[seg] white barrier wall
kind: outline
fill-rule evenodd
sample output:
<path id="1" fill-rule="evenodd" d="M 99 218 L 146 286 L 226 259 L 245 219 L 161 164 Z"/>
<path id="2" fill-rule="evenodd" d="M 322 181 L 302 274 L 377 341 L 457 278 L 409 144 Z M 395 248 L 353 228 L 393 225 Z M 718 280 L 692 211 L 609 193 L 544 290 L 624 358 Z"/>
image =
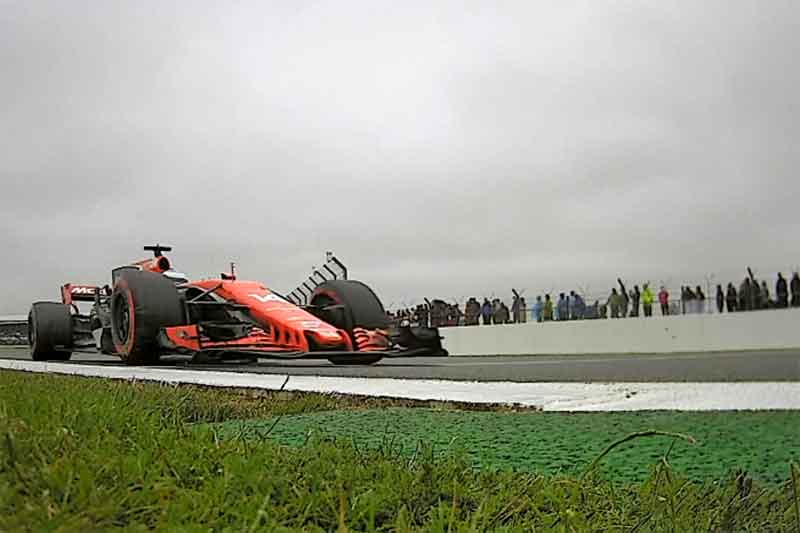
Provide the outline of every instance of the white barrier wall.
<path id="1" fill-rule="evenodd" d="M 444 346 L 450 354 L 458 356 L 505 355 L 665 353 L 800 348 L 800 309 L 783 309 L 725 314 L 686 315 L 663 317 L 593 320 L 440 328 Z"/>

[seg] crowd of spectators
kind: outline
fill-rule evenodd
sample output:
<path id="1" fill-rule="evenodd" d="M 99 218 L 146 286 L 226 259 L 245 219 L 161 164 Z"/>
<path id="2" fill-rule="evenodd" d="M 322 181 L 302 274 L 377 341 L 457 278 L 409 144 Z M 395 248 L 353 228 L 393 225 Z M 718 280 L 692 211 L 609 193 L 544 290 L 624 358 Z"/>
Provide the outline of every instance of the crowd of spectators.
<path id="1" fill-rule="evenodd" d="M 435 327 L 465 325 L 462 312 L 458 304 L 451 304 L 439 299 L 435 299 L 432 301 L 427 301 L 412 308 L 401 309 L 395 312 L 388 312 L 390 319 L 400 322 L 405 321 L 415 325 L 428 325 Z"/>
<path id="2" fill-rule="evenodd" d="M 615 319 L 653 316 L 653 310 L 657 305 L 662 316 L 680 314 L 737 312 L 775 308 L 800 307 L 800 277 L 796 271 L 788 282 L 782 273 L 778 273 L 773 298 L 765 280 L 758 281 L 748 268 L 748 274 L 736 289 L 735 283 L 728 283 L 726 288 L 717 284 L 715 302 L 708 300 L 701 287 L 681 286 L 679 300 L 672 297 L 663 285 L 656 291 L 647 283 L 628 289 L 621 279 L 617 279 L 617 286 L 613 287 L 605 300 L 596 299 L 588 305 L 583 296 L 574 290 L 559 293 L 556 300 L 549 294 L 537 295 L 529 309 L 524 297 L 513 290 L 510 309 L 501 298 L 482 298 L 470 297 L 462 308 L 459 304 L 437 299 L 409 308 L 388 312 L 391 319 L 398 322 L 406 321 L 416 325 L 429 325 L 433 327 L 465 325 L 469 326 L 516 323 L 531 321 L 540 322 L 610 318 Z"/>
<path id="3" fill-rule="evenodd" d="M 719 313 L 726 311 L 731 312 L 775 308 L 800 307 L 800 277 L 796 271 L 789 282 L 783 277 L 782 273 L 778 272 L 775 287 L 774 299 L 772 298 L 766 281 L 758 282 L 750 271 L 748 276 L 740 283 L 738 291 L 733 283 L 728 283 L 727 288 L 723 291 L 722 285 L 717 285 L 716 292 L 716 308 Z M 688 293 L 687 299 L 699 297 L 695 294 Z"/>

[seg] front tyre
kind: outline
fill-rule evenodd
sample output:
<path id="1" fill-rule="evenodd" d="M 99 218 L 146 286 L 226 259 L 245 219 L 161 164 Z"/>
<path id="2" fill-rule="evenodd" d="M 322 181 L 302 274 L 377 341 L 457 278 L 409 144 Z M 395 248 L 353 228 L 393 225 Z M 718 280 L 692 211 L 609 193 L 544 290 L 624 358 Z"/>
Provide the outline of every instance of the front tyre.
<path id="1" fill-rule="evenodd" d="M 50 302 L 36 302 L 32 306 L 28 316 L 28 340 L 32 359 L 37 361 L 58 360 L 69 360 L 72 354 L 73 340 L 73 323 L 70 308 L 62 303 Z"/>
<path id="2" fill-rule="evenodd" d="M 380 350 L 371 350 L 366 346 L 359 346 L 360 341 L 369 337 L 360 335 L 357 331 L 362 330 L 374 332 L 373 340 L 382 339 L 383 333 L 377 333 L 388 329 L 388 317 L 382 304 L 372 289 L 361 281 L 347 280 L 331 280 L 318 285 L 312 294 L 310 303 L 314 313 L 321 319 L 337 328 L 347 331 L 356 349 L 364 353 L 337 357 L 331 357 L 327 360 L 336 365 L 371 365 L 384 358 Z M 385 348 L 389 347 L 389 339 L 385 338 Z"/>
<path id="3" fill-rule="evenodd" d="M 185 310 L 178 291 L 173 282 L 160 274 L 144 271 L 128 271 L 117 279 L 111 298 L 111 335 L 115 351 L 127 365 L 154 364 L 158 362 L 160 353 L 158 338 L 161 328 L 186 324 Z"/>

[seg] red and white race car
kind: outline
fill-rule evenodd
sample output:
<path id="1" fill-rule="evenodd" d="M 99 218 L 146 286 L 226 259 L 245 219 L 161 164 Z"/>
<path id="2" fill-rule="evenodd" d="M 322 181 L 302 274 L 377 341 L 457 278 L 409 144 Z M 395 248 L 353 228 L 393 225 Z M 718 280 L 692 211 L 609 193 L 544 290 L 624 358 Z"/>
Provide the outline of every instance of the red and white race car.
<path id="1" fill-rule="evenodd" d="M 61 302 L 37 302 L 32 305 L 28 319 L 28 331 L 31 354 L 34 360 L 68 360 L 74 351 L 95 351 L 116 355 L 129 365 L 155 364 L 163 354 L 186 354 L 202 359 L 246 359 L 269 358 L 296 359 L 326 359 L 335 364 L 371 364 L 389 356 L 446 355 L 437 329 L 422 327 L 391 327 L 383 306 L 374 292 L 363 282 L 344 279 L 327 280 L 315 286 L 305 306 L 294 303 L 259 282 L 236 279 L 235 273 L 221 274 L 219 278 L 190 281 L 172 269 L 171 261 L 162 253 L 171 251 L 171 247 L 157 245 L 145 247 L 154 257 L 112 270 L 112 286 L 66 284 L 61 287 Z M 80 312 L 76 302 L 93 302 L 87 315 Z"/>

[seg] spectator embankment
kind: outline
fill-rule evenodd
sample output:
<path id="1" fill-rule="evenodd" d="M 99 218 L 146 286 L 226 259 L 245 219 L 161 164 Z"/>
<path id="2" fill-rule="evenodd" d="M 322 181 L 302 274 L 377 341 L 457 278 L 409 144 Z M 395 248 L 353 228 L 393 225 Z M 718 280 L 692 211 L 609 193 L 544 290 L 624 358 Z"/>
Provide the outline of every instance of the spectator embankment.
<path id="1" fill-rule="evenodd" d="M 696 314 L 664 317 L 636 318 L 613 320 L 588 320 L 442 328 L 443 345 L 453 356 L 609 354 L 666 353 L 785 349 L 800 349 L 800 309 L 782 309 L 720 314 Z"/>

